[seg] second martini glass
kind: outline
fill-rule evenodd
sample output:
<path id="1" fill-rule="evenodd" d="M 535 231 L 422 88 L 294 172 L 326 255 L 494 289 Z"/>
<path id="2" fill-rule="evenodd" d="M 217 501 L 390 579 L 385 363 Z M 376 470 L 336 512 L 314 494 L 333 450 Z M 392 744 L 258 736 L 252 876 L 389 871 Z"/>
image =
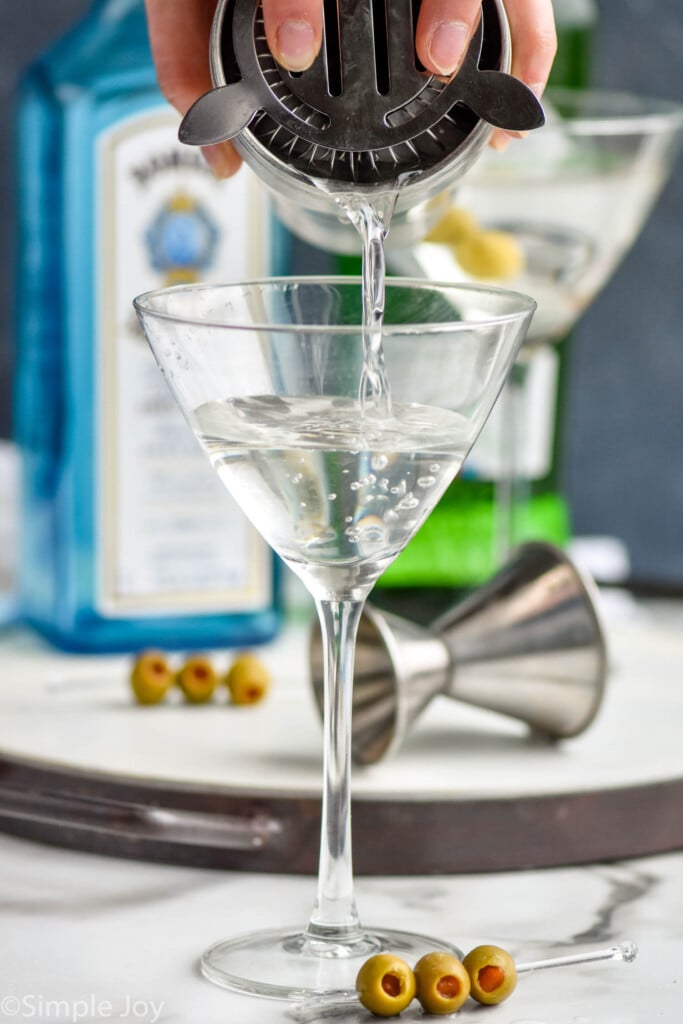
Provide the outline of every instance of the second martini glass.
<path id="1" fill-rule="evenodd" d="M 222 480 L 258 530 L 306 586 L 316 601 L 325 649 L 324 772 L 318 894 L 308 926 L 256 931 L 217 943 L 202 956 L 203 973 L 219 985 L 264 996 L 293 999 L 352 990 L 360 964 L 372 954 L 388 948 L 414 962 L 428 950 L 453 948 L 441 940 L 408 932 L 362 927 L 354 900 L 350 824 L 351 703 L 355 637 L 365 599 L 380 574 L 414 534 L 453 479 L 484 424 L 512 365 L 535 307 L 527 296 L 487 288 L 450 286 L 395 280 L 387 284 L 382 343 L 390 400 L 380 407 L 359 401 L 365 352 L 360 282 L 347 279 L 274 280 L 227 286 L 185 286 L 142 295 L 135 304 L 150 346 L 188 422 Z"/>
<path id="2" fill-rule="evenodd" d="M 533 481 L 544 478 L 552 461 L 553 380 L 558 364 L 552 346 L 566 336 L 613 274 L 638 236 L 670 174 L 683 137 L 683 105 L 637 95 L 589 90 L 549 90 L 544 99 L 547 122 L 520 145 L 514 144 L 504 153 L 487 153 L 462 183 L 455 198 L 457 205 L 475 217 L 482 228 L 505 233 L 523 256 L 515 273 L 497 282 L 532 295 L 539 306 L 508 388 L 477 450 L 481 477 L 498 480 L 496 499 L 499 532 L 494 562 L 502 562 L 513 545 L 543 532 L 564 532 L 564 514 L 554 501 L 533 500 Z M 485 262 L 474 278 L 472 265 L 460 261 L 458 244 L 423 244 L 406 254 L 394 254 L 394 267 L 431 278 L 469 283 L 486 278 Z"/>

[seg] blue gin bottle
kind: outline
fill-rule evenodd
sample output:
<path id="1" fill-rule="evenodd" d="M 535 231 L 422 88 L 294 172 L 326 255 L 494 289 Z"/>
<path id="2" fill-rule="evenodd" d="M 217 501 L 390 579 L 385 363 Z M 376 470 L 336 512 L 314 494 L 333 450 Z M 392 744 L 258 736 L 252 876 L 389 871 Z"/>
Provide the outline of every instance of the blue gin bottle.
<path id="1" fill-rule="evenodd" d="M 19 269 L 17 369 L 15 392 L 16 438 L 22 455 L 22 497 L 19 596 L 23 617 L 58 646 L 77 651 L 133 650 L 152 645 L 181 648 L 255 644 L 273 638 L 279 623 L 277 571 L 272 554 L 220 484 L 171 399 L 137 325 L 130 301 L 139 291 L 192 280 L 240 280 L 279 271 L 267 208 L 254 178 L 244 170 L 228 182 L 216 182 L 197 151 L 183 148 L 176 141 L 178 119 L 158 92 L 147 37 L 143 0 L 97 0 L 85 18 L 26 73 L 21 89 L 19 113 Z"/>

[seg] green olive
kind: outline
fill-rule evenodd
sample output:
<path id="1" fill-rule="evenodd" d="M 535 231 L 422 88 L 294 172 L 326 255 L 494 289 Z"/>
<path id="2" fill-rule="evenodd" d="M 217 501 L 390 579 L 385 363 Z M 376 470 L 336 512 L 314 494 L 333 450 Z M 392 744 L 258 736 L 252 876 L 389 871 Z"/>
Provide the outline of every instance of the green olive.
<path id="1" fill-rule="evenodd" d="M 473 214 L 461 207 L 452 206 L 442 217 L 426 236 L 425 241 L 431 243 L 439 244 L 458 245 L 480 229 Z"/>
<path id="2" fill-rule="evenodd" d="M 387 953 L 373 955 L 362 965 L 356 980 L 356 988 L 361 1004 L 376 1015 L 386 1017 L 397 1015 L 409 1005 L 415 995 L 415 977 L 409 965 L 397 955 Z"/>
<path id="3" fill-rule="evenodd" d="M 150 650 L 140 654 L 134 663 L 130 678 L 131 687 L 137 702 L 143 705 L 151 705 L 156 704 L 163 700 L 173 682 L 173 674 L 164 654 L 158 651 Z"/>
<path id="4" fill-rule="evenodd" d="M 482 1004 L 493 1005 L 502 1002 L 514 991 L 517 981 L 517 973 L 513 959 L 507 951 L 494 945 L 481 945 L 472 950 L 464 959 L 463 963 L 469 975 L 471 986 L 470 992 L 473 998 Z"/>
<path id="5" fill-rule="evenodd" d="M 194 704 L 204 703 L 210 700 L 218 683 L 218 677 L 209 659 L 201 655 L 195 655 L 188 659 L 177 674 L 176 680 L 187 701 Z"/>
<path id="6" fill-rule="evenodd" d="M 419 960 L 414 969 L 416 985 L 416 995 L 425 1012 L 433 1014 L 449 1014 L 457 1012 L 467 999 L 470 992 L 470 978 L 462 962 L 448 952 L 432 952 L 425 955 Z"/>
<path id="7" fill-rule="evenodd" d="M 472 277 L 494 280 L 503 280 L 513 278 L 524 269 L 524 254 L 517 240 L 507 232 L 490 230 L 474 232 L 462 241 L 454 246 L 454 254 L 462 269 Z"/>
<path id="8" fill-rule="evenodd" d="M 248 653 L 242 653 L 235 660 L 225 678 L 233 703 L 239 705 L 245 705 L 259 703 L 267 694 L 271 685 L 271 676 L 265 665 L 256 657 Z"/>

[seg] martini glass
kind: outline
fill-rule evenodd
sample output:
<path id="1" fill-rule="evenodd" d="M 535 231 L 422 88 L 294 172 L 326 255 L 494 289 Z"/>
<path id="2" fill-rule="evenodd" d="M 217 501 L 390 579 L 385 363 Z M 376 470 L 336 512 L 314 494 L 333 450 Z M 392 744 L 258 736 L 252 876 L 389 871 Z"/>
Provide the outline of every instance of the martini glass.
<path id="1" fill-rule="evenodd" d="M 318 893 L 308 925 L 260 931 L 218 942 L 202 957 L 202 970 L 209 979 L 228 988 L 284 999 L 351 991 L 361 962 L 387 948 L 413 961 L 429 950 L 453 948 L 437 938 L 361 925 L 354 901 L 350 825 L 351 698 L 355 637 L 364 602 L 376 579 L 414 534 L 452 480 L 484 424 L 512 365 L 534 310 L 534 301 L 520 294 L 479 287 L 460 287 L 394 280 L 387 284 L 382 344 L 391 401 L 382 404 L 359 400 L 365 348 L 360 282 L 351 279 L 274 280 L 227 286 L 182 286 L 140 296 L 134 303 L 152 350 L 185 417 L 218 474 L 254 525 L 308 589 L 317 603 L 325 652 L 323 791 Z"/>
<path id="2" fill-rule="evenodd" d="M 565 337 L 609 279 L 636 240 L 671 171 L 683 134 L 683 106 L 635 95 L 590 90 L 549 90 L 544 98 L 548 122 L 522 142 L 515 142 L 503 153 L 487 153 L 464 180 L 455 197 L 456 204 L 474 215 L 483 228 L 501 231 L 513 238 L 523 256 L 519 272 L 497 283 L 530 294 L 539 306 L 506 391 L 477 449 L 480 462 L 497 479 L 498 561 L 503 559 L 512 545 L 531 536 L 529 510 L 531 479 L 548 471 L 552 442 L 552 383 L 544 384 L 557 371 L 552 346 Z M 437 280 L 478 281 L 459 263 L 457 245 L 424 244 L 415 248 L 409 264 L 399 253 L 398 269 Z M 531 450 L 527 440 L 545 432 L 548 443 L 546 451 Z M 539 389 L 549 403 L 530 398 Z M 546 427 L 539 431 L 539 414 Z"/>

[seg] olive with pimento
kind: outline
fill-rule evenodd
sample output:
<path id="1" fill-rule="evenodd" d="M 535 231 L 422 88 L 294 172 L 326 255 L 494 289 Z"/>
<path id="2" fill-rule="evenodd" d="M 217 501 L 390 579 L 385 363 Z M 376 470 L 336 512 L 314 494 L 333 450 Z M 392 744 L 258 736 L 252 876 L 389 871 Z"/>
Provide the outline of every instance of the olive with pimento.
<path id="1" fill-rule="evenodd" d="M 517 981 L 517 972 L 513 959 L 507 951 L 495 945 L 481 945 L 476 947 L 465 956 L 463 964 L 470 978 L 470 994 L 478 1002 L 487 1005 L 494 1005 L 502 1002 L 514 991 Z"/>

